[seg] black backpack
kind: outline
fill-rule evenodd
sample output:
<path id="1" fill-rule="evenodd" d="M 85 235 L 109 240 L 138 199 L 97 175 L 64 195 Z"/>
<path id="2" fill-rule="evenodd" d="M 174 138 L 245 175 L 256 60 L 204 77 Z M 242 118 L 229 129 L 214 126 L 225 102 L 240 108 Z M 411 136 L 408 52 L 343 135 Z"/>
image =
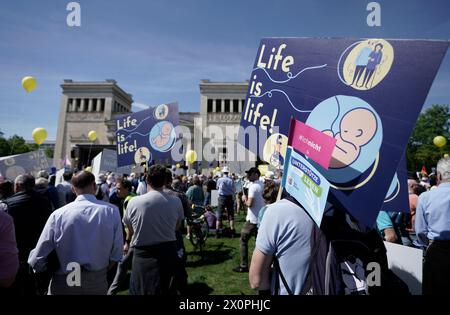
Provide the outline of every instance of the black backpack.
<path id="1" fill-rule="evenodd" d="M 311 254 L 309 264 L 309 269 L 300 295 L 409 295 L 409 290 L 405 283 L 389 270 L 384 242 L 376 229 L 365 230 L 355 229 L 356 224 L 349 222 L 345 212 L 336 208 L 329 208 L 322 220 L 320 228 L 314 223 L 311 233 Z M 275 291 L 277 295 L 280 277 L 286 290 L 289 294 L 293 294 L 288 286 L 281 270 L 277 259 L 275 257 L 273 266 L 279 275 L 276 279 Z M 302 207 L 294 198 L 288 197 L 287 199 Z"/>

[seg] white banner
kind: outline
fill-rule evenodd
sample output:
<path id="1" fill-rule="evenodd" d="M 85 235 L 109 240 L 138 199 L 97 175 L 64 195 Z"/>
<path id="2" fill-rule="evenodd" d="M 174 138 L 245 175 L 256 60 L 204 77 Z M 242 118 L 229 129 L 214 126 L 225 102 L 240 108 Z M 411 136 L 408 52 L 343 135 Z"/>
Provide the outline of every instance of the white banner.
<path id="1" fill-rule="evenodd" d="M 0 173 L 6 178 L 13 180 L 18 176 L 26 173 L 30 173 L 35 176 L 41 170 L 45 170 L 50 172 L 50 169 L 53 163 L 52 159 L 47 158 L 43 150 L 34 151 L 26 153 L 10 156 L 0 158 Z"/>
<path id="2" fill-rule="evenodd" d="M 397 244 L 386 242 L 384 242 L 387 250 L 387 255 L 389 267 L 393 272 L 407 284 L 412 294 L 417 295 L 422 295 L 422 274 L 423 254 L 422 250 Z"/>

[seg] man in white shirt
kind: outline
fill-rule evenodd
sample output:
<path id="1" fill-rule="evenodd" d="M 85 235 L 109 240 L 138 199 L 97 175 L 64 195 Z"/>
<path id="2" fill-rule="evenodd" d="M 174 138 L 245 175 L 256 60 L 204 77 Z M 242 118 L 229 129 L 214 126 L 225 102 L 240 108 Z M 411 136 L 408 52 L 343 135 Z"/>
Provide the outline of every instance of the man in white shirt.
<path id="1" fill-rule="evenodd" d="M 52 277 L 48 294 L 102 295 L 107 293 L 107 270 L 111 268 L 122 258 L 123 248 L 123 234 L 119 211 L 116 206 L 96 199 L 94 195 L 96 191 L 95 177 L 92 173 L 84 171 L 79 173 L 72 178 L 72 189 L 77 196 L 75 201 L 53 212 L 48 219 L 35 248 L 29 255 L 28 262 L 36 272 L 43 272 L 51 268 L 54 273 Z"/>
<path id="2" fill-rule="evenodd" d="M 248 196 L 244 195 L 242 201 L 246 204 L 248 208 L 246 220 L 241 230 L 240 247 L 240 266 L 233 269 L 236 272 L 248 272 L 248 242 L 251 236 L 257 232 L 257 220 L 259 211 L 265 205 L 263 197 L 263 183 L 259 179 L 261 175 L 257 167 L 253 167 L 246 171 L 247 177 L 251 184 L 248 190 Z"/>

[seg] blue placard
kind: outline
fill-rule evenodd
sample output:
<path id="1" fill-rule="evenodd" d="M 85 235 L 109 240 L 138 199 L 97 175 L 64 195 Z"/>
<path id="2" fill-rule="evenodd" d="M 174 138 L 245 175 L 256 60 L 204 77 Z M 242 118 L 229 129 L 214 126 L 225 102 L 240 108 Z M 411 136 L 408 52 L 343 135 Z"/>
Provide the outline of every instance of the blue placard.
<path id="1" fill-rule="evenodd" d="M 327 200 L 330 185 L 326 178 L 321 175 L 320 172 L 303 157 L 290 147 L 288 147 L 286 155 L 286 162 L 284 165 L 284 174 L 282 182 L 283 188 L 302 205 L 309 214 L 316 224 L 320 227 Z"/>
<path id="2" fill-rule="evenodd" d="M 390 185 L 384 201 L 381 210 L 389 212 L 401 212 L 410 213 L 409 203 L 408 180 L 406 161 L 405 155 L 403 155 L 398 165 L 398 167 L 393 179 Z"/>
<path id="3" fill-rule="evenodd" d="M 135 164 L 138 165 L 145 165 L 150 161 L 156 161 L 167 164 L 172 164 L 171 151 L 177 139 L 175 128 L 179 125 L 178 103 L 171 103 L 169 104 L 163 104 L 131 114 L 119 116 L 116 120 L 117 163 L 118 167 Z"/>
<path id="4" fill-rule="evenodd" d="M 242 114 L 239 142 L 269 164 L 285 160 L 285 152 L 272 152 L 281 148 L 271 143 L 286 143 L 291 117 L 298 120 L 337 139 L 328 171 L 313 162 L 310 163 L 323 174 L 331 184 L 330 201 L 347 210 L 362 223 L 372 227 L 382 204 L 430 87 L 448 47 L 448 41 L 363 39 L 270 38 L 262 40 L 256 58 L 249 85 L 246 102 Z M 246 127 L 257 127 L 257 133 L 246 131 Z M 271 158 L 276 153 L 281 159 Z"/>

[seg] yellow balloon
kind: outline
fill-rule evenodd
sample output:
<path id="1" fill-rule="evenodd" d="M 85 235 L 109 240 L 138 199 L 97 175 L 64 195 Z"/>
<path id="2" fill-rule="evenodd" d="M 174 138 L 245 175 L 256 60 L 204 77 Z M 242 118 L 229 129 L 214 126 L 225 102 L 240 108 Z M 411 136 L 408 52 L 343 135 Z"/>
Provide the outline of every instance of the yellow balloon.
<path id="1" fill-rule="evenodd" d="M 445 146 L 447 141 L 445 137 L 441 136 L 437 136 L 433 139 L 433 143 L 438 147 L 443 147 Z"/>
<path id="2" fill-rule="evenodd" d="M 195 151 L 193 150 L 188 150 L 185 157 L 187 162 L 190 164 L 194 163 L 197 159 L 197 155 Z"/>
<path id="3" fill-rule="evenodd" d="M 32 133 L 32 136 L 35 142 L 39 145 L 41 145 L 46 140 L 47 136 L 47 132 L 44 128 L 38 127 L 40 128 L 35 128 Z"/>
<path id="4" fill-rule="evenodd" d="M 449 154 L 444 154 L 444 158 L 449 158 Z"/>
<path id="5" fill-rule="evenodd" d="M 93 142 L 97 139 L 97 135 L 96 131 L 92 130 L 88 133 L 88 136 L 89 140 Z"/>
<path id="6" fill-rule="evenodd" d="M 84 169 L 84 170 L 88 172 L 92 172 L 92 168 L 93 167 L 89 166 Z"/>
<path id="7" fill-rule="evenodd" d="M 180 168 L 181 165 L 178 163 L 176 164 L 176 168 Z"/>
<path id="8" fill-rule="evenodd" d="M 28 93 L 35 89 L 37 85 L 37 82 L 35 78 L 31 76 L 27 76 L 22 79 L 22 85 L 23 87 Z"/>
<path id="9" fill-rule="evenodd" d="M 215 169 L 218 173 L 220 171 L 220 167 L 216 167 Z"/>

